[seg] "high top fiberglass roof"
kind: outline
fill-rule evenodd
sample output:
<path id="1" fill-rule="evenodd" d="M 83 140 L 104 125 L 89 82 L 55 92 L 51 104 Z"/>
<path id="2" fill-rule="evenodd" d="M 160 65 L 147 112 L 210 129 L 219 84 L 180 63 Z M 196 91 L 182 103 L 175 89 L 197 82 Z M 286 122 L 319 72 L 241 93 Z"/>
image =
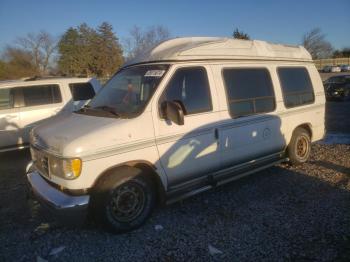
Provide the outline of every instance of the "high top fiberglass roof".
<path id="1" fill-rule="evenodd" d="M 140 63 L 160 61 L 178 61 L 201 60 L 223 60 L 227 59 L 248 60 L 273 60 L 296 61 L 313 61 L 307 50 L 301 46 L 296 46 L 280 44 L 270 43 L 258 40 L 242 40 L 229 38 L 209 37 L 185 37 L 183 38 L 176 38 L 165 41 L 161 43 L 125 64 L 125 66 Z"/>

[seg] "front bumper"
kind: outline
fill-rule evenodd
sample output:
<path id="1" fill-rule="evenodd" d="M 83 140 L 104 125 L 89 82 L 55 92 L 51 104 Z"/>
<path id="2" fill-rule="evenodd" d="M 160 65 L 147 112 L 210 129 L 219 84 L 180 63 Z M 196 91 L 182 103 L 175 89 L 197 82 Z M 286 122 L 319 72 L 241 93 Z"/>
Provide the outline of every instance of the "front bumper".
<path id="1" fill-rule="evenodd" d="M 84 222 L 87 214 L 90 197 L 89 195 L 73 196 L 66 194 L 55 188 L 51 185 L 36 171 L 29 170 L 27 177 L 33 192 L 39 202 L 53 214 L 55 218 L 65 223 L 72 224 L 80 224 Z"/>

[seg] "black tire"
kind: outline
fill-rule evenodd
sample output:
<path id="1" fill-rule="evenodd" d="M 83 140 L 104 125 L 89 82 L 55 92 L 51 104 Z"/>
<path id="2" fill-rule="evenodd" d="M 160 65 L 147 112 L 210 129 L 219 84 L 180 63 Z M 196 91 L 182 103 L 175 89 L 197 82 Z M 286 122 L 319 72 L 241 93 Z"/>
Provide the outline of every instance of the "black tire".
<path id="1" fill-rule="evenodd" d="M 287 152 L 289 159 L 290 164 L 295 165 L 299 165 L 305 163 L 308 159 L 310 155 L 311 149 L 311 140 L 309 132 L 303 128 L 297 128 L 293 133 L 291 140 L 287 148 Z"/>
<path id="2" fill-rule="evenodd" d="M 146 221 L 151 214 L 154 208 L 156 195 L 155 194 L 154 186 L 150 178 L 143 174 L 141 169 L 129 167 L 120 167 L 114 172 L 106 175 L 100 179 L 94 189 L 92 196 L 91 204 L 90 208 L 96 220 L 104 225 L 108 231 L 116 233 L 121 233 L 130 231 L 139 227 Z"/>

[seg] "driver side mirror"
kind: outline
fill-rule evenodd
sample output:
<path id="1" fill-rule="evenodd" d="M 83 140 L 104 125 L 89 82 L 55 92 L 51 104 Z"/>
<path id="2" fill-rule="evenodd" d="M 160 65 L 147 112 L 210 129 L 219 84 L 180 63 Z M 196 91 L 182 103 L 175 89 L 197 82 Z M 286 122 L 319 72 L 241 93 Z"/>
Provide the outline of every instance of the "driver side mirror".
<path id="1" fill-rule="evenodd" d="M 170 120 L 178 125 L 184 125 L 184 113 L 182 108 L 179 102 L 173 101 L 164 101 L 161 106 L 164 118 L 168 120 Z"/>

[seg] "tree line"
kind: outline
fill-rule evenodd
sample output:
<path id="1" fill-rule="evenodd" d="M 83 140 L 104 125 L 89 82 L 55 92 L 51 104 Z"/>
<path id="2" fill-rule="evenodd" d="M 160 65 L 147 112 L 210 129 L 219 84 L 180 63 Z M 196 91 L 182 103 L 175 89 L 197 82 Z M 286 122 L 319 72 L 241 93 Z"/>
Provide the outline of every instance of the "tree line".
<path id="1" fill-rule="evenodd" d="M 0 80 L 9 79 L 18 79 L 23 77 L 53 75 L 62 76 L 93 76 L 103 78 L 108 78 L 121 67 L 124 62 L 132 59 L 153 46 L 160 42 L 170 38 L 171 34 L 167 28 L 161 25 L 149 27 L 145 29 L 135 26 L 129 31 L 129 35 L 122 43 L 114 31 L 112 25 L 105 21 L 95 28 L 91 27 L 84 23 L 77 26 L 68 28 L 57 40 L 49 33 L 41 30 L 38 34 L 30 33 L 23 37 L 18 37 L 12 44 L 5 47 L 0 57 Z M 348 57 L 350 56 L 350 47 L 339 50 L 335 50 L 319 28 L 315 28 L 306 33 L 302 37 L 301 44 L 309 51 L 313 59 Z M 252 39 L 248 34 L 236 27 L 231 36 L 236 39 L 249 40 Z"/>
<path id="2" fill-rule="evenodd" d="M 41 31 L 37 34 L 31 33 L 23 37 L 18 37 L 11 45 L 7 45 L 0 56 L 0 80 L 9 79 L 16 79 L 33 76 L 44 76 L 48 75 L 67 76 L 93 76 L 103 78 L 108 78 L 120 68 L 124 62 L 133 58 L 154 45 L 171 37 L 169 31 L 165 26 L 152 26 L 146 29 L 135 26 L 130 30 L 128 37 L 121 42 L 114 31 L 112 25 L 105 21 L 95 28 L 91 27 L 84 23 L 77 26 L 68 28 L 57 40 L 49 33 L 45 31 Z"/>

